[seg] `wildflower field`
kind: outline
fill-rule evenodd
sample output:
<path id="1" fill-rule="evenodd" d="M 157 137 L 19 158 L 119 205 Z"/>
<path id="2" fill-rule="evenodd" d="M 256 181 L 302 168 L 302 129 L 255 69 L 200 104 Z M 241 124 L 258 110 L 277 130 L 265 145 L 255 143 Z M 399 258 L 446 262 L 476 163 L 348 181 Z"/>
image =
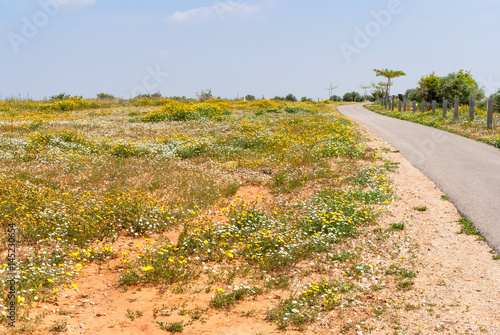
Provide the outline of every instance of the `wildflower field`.
<path id="1" fill-rule="evenodd" d="M 380 114 L 421 124 L 450 132 L 486 143 L 496 147 L 500 149 L 500 114 L 495 113 L 493 117 L 493 127 L 490 129 L 487 128 L 487 112 L 480 108 L 475 107 L 475 116 L 473 120 L 469 116 L 469 105 L 459 105 L 459 117 L 455 120 L 453 115 L 454 109 L 448 109 L 446 118 L 442 117 L 443 112 L 443 108 L 437 108 L 434 114 L 431 110 L 421 114 L 420 110 L 413 112 L 410 105 L 406 112 L 403 111 L 399 112 L 397 106 L 394 111 L 386 109 L 377 103 L 372 105 L 367 106 L 367 108 Z"/>
<path id="2" fill-rule="evenodd" d="M 246 310 L 245 317 L 263 320 L 279 329 L 304 330 L 321 321 L 326 326 L 354 332 L 371 318 L 383 317 L 386 306 L 376 296 L 394 291 L 402 294 L 411 289 L 415 275 L 411 259 L 400 258 L 396 241 L 405 223 L 382 227 L 377 221 L 393 197 L 389 175 L 396 167 L 376 149 L 368 147 L 352 122 L 340 115 L 332 102 L 235 101 L 217 100 L 196 103 L 164 99 L 145 99 L 128 104 L 102 104 L 97 101 L 73 98 L 56 102 L 0 101 L 0 224 L 3 233 L 13 224 L 16 228 L 16 277 L 17 332 L 63 331 L 72 324 L 68 321 L 45 322 L 53 316 L 73 315 L 71 310 L 56 309 L 39 312 L 39 303 L 56 304 L 63 296 L 78 295 L 80 279 L 92 282 L 86 270 L 96 266 L 118 276 L 109 289 L 122 292 L 145 288 L 156 288 L 163 293 L 163 303 L 151 301 L 151 311 L 134 311 L 132 303 L 119 311 L 133 323 L 135 319 L 146 320 L 154 329 L 170 332 L 186 332 L 221 313 L 229 313 L 247 301 L 262 301 L 267 296 L 280 295 L 272 302 Z M 8 290 L 7 237 L 5 232 L 0 245 L 3 263 L 0 270 L 0 325 L 8 323 Z M 194 310 L 169 304 L 172 298 L 186 300 L 196 294 L 206 295 Z M 248 189 L 257 191 L 245 197 L 242 192 Z"/>

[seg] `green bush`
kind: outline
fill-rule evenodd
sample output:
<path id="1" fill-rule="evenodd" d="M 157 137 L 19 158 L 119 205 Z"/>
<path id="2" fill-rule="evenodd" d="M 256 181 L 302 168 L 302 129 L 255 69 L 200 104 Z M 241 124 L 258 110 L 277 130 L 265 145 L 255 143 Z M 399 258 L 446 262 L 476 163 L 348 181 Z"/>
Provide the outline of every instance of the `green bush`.
<path id="1" fill-rule="evenodd" d="M 114 97 L 113 95 L 105 93 L 98 93 L 97 96 L 98 99 L 113 99 Z"/>
<path id="2" fill-rule="evenodd" d="M 183 159 L 186 159 L 194 157 L 199 156 L 204 153 L 204 152 L 208 146 L 206 143 L 200 142 L 186 142 L 176 147 L 175 151 L 175 155 Z"/>
<path id="3" fill-rule="evenodd" d="M 56 95 L 50 97 L 50 100 L 62 100 L 66 99 L 71 98 L 71 95 L 63 93 Z"/>
<path id="4" fill-rule="evenodd" d="M 296 107 L 288 106 L 284 108 L 284 111 L 291 114 L 302 112 L 312 112 L 312 110 L 306 108 L 300 107 Z"/>
<path id="5" fill-rule="evenodd" d="M 491 95 L 490 98 L 491 99 L 492 99 L 494 104 L 500 106 L 500 88 L 496 93 Z"/>
<path id="6" fill-rule="evenodd" d="M 347 92 L 343 97 L 343 101 L 346 102 L 359 102 L 363 101 L 363 98 L 359 93 L 355 92 Z"/>

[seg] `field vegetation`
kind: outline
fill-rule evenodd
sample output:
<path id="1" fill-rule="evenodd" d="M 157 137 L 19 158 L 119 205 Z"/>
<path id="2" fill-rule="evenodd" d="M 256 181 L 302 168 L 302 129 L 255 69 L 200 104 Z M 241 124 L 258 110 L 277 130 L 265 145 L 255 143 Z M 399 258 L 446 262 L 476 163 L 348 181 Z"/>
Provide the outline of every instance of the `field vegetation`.
<path id="1" fill-rule="evenodd" d="M 33 302 L 57 300 L 59 293 L 79 289 L 75 282 L 91 263 L 111 267 L 120 273 L 120 287 L 124 290 L 139 286 L 167 287 L 175 295 L 194 289 L 196 283 L 213 296 L 206 308 L 227 311 L 242 301 L 278 291 L 286 293 L 279 302 L 265 311 L 263 317 L 281 329 L 289 328 L 303 330 L 327 313 L 348 313 L 358 309 L 360 317 L 342 320 L 343 330 L 357 329 L 370 317 L 380 317 L 388 307 L 375 298 L 379 291 L 410 291 L 415 275 L 412 260 L 399 257 L 400 249 L 392 236 L 404 235 L 404 223 L 386 229 L 377 224 L 378 218 L 392 198 L 390 175 L 395 165 L 381 157 L 378 150 L 367 146 L 356 127 L 337 112 L 333 102 L 270 100 L 234 101 L 211 99 L 200 102 L 146 97 L 129 103 L 63 97 L 57 100 L 41 102 L 16 100 L 0 101 L 0 229 L 5 231 L 12 222 L 17 228 L 17 296 L 19 323 L 35 324 L 31 309 Z M 137 239 L 136 252 L 132 253 L 114 247 L 123 238 Z M 158 327 L 181 330 L 190 327 L 171 319 L 157 319 Z M 250 200 L 237 195 L 238 191 L 251 186 L 263 191 Z M 6 263 L 0 271 L 0 292 L 8 292 Z M 0 303 L 0 323 L 5 322 L 8 302 L 6 297 Z M 6 257 L 7 234 L 2 234 L 0 252 Z M 152 317 L 130 309 L 131 319 Z M 175 233 L 176 239 L 168 239 L 166 232 Z"/>

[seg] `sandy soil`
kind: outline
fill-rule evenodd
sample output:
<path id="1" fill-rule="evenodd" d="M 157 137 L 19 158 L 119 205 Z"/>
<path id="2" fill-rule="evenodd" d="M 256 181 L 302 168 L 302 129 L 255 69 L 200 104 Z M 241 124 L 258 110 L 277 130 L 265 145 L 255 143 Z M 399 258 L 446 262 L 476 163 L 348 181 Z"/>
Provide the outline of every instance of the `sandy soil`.
<path id="1" fill-rule="evenodd" d="M 407 334 L 500 334 L 500 261 L 492 259 L 491 250 L 485 242 L 478 241 L 478 237 L 459 234 L 461 227 L 457 222 L 461 217 L 453 204 L 440 198 L 443 194 L 434 183 L 427 178 L 384 141 L 373 134 L 369 134 L 372 146 L 391 149 L 387 154 L 389 160 L 401 163 L 392 178 L 398 200 L 391 205 L 391 214 L 383 221 L 406 222 L 406 236 L 409 244 L 417 245 L 416 267 L 419 271 L 415 281 L 415 288 L 406 303 L 418 307 L 413 310 L 404 309 L 399 313 L 402 333 Z M 412 208 L 426 206 L 428 210 L 420 212 Z M 368 135 L 367 128 L 362 127 Z"/>
<path id="2" fill-rule="evenodd" d="M 457 222 L 460 216 L 452 203 L 441 198 L 443 194 L 437 187 L 397 153 L 387 144 L 362 128 L 370 139 L 370 145 L 391 150 L 384 154 L 391 160 L 401 164 L 392 177 L 396 198 L 388 208 L 390 212 L 381 219 L 380 224 L 385 228 L 396 222 L 404 222 L 406 227 L 401 238 L 400 257 L 412 258 L 417 273 L 414 288 L 407 292 L 394 292 L 377 298 L 386 302 L 387 311 L 379 315 L 367 312 L 368 306 L 359 306 L 360 313 L 342 314 L 343 319 L 364 319 L 357 326 L 343 330 L 335 324 L 338 314 L 333 313 L 303 332 L 278 330 L 276 326 L 264 320 L 266 308 L 276 304 L 279 298 L 286 298 L 288 293 L 276 291 L 271 295 L 265 294 L 241 303 L 229 311 L 216 311 L 208 308 L 208 304 L 215 291 L 206 292 L 203 285 L 189 287 L 182 293 L 173 293 L 171 288 L 137 288 L 124 290 L 118 286 L 120 262 L 114 260 L 101 266 L 91 265 L 83 269 L 85 273 L 76 282 L 78 290 L 70 289 L 62 290 L 57 300 L 35 304 L 35 312 L 47 314 L 35 333 L 40 334 L 48 333 L 49 326 L 60 320 L 68 323 L 67 334 L 166 334 L 155 321 L 183 321 L 187 323 L 192 319 L 186 311 L 194 312 L 197 306 L 203 312 L 200 318 L 184 329 L 183 334 L 369 334 L 500 334 L 500 261 L 493 261 L 489 246 L 475 237 L 459 234 L 460 226 Z M 249 201 L 262 198 L 258 194 L 270 195 L 265 190 L 253 186 L 242 188 L 238 193 Z M 133 254 L 137 244 L 144 244 L 144 240 L 123 239 L 113 247 L 119 252 L 124 251 Z M 131 320 L 126 313 L 126 309 L 143 312 L 142 316 Z M 171 241 L 176 241 L 177 232 L 167 234 Z M 420 212 L 413 208 L 426 206 L 428 210 Z"/>

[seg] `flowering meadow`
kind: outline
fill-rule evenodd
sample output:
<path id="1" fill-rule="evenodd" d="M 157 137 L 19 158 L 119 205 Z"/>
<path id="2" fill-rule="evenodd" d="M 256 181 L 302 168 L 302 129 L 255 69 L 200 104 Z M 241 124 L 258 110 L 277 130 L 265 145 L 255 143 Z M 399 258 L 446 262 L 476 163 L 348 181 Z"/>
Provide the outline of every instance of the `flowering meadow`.
<path id="1" fill-rule="evenodd" d="M 420 110 L 413 112 L 410 105 L 406 112 L 399 112 L 397 106 L 394 111 L 385 109 L 378 104 L 368 106 L 369 109 L 380 114 L 425 125 L 448 131 L 456 134 L 480 141 L 494 146 L 500 149 L 500 114 L 496 113 L 493 116 L 493 127 L 490 129 L 487 128 L 487 112 L 480 108 L 475 107 L 475 116 L 473 120 L 469 116 L 469 105 L 460 105 L 458 119 L 454 119 L 454 113 L 453 106 L 448 109 L 446 118 L 442 117 L 443 112 L 443 108 L 437 108 L 435 113 L 428 111 L 422 114 Z"/>
<path id="2" fill-rule="evenodd" d="M 167 287 L 177 294 L 182 294 L 196 283 L 213 296 L 206 308 L 228 311 L 241 301 L 277 291 L 289 293 L 266 311 L 264 318 L 279 328 L 305 329 L 327 313 L 353 310 L 360 304 L 367 303 L 364 317 L 377 316 L 379 308 L 373 294 L 382 290 L 411 288 L 412 279 L 390 238 L 402 229 L 382 229 L 376 221 L 392 198 L 390 175 L 395 166 L 384 158 L 377 149 L 369 148 L 353 123 L 339 114 L 332 102 L 236 101 L 213 99 L 202 102 L 186 102 L 168 99 L 145 99 L 127 104 L 102 106 L 98 101 L 71 98 L 56 102 L 0 101 L 0 228 L 5 232 L 11 223 L 17 227 L 16 250 L 18 322 L 35 323 L 30 308 L 34 302 L 57 300 L 61 291 L 78 290 L 76 280 L 90 264 L 119 264 L 119 286 L 124 289 L 145 286 Z M 126 237 L 138 240 L 137 255 L 116 248 L 117 242 Z M 250 186 L 268 191 L 249 200 L 238 195 L 238 190 Z M 0 264 L 0 291 L 7 293 L 8 264 Z M 8 294 L 0 302 L 0 324 L 7 321 Z M 1 254 L 6 259 L 7 234 L 2 234 Z M 166 232 L 174 232 L 177 237 L 174 241 L 166 237 Z"/>

